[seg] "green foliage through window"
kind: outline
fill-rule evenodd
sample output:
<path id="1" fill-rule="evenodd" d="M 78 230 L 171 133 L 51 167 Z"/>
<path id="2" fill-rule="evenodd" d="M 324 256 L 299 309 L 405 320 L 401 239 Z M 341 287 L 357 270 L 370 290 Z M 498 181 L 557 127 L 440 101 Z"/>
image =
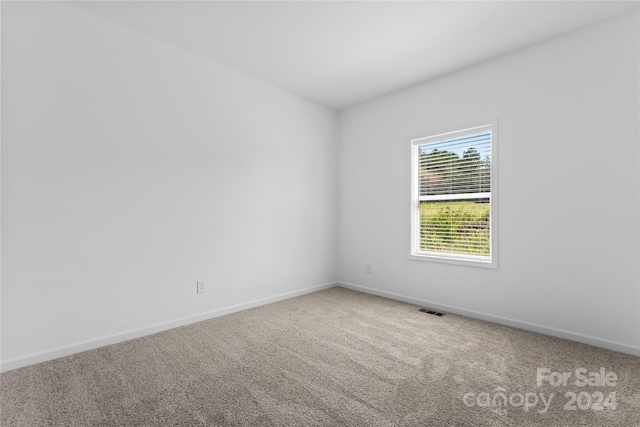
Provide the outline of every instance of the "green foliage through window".
<path id="1" fill-rule="evenodd" d="M 490 209 L 488 201 L 468 201 L 431 202 L 421 202 L 420 207 L 420 251 L 436 252 L 459 253 L 473 255 L 490 255 Z"/>

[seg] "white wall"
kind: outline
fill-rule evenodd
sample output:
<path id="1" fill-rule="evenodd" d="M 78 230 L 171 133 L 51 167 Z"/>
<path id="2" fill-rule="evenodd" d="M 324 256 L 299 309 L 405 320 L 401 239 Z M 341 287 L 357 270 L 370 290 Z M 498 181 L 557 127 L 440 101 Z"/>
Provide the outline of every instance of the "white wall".
<path id="1" fill-rule="evenodd" d="M 634 14 L 568 35 L 341 112 L 340 116 L 339 279 L 352 287 L 595 344 L 640 355 L 639 204 L 639 48 L 638 15 Z M 409 207 L 409 139 L 487 123 L 498 117 L 499 185 L 499 269 L 495 270 L 407 260 Z M 364 264 L 372 263 L 372 274 L 364 273 Z"/>
<path id="2" fill-rule="evenodd" d="M 2 360 L 5 369 L 176 325 L 175 319 L 198 320 L 193 316 L 283 294 L 291 295 L 335 280 L 337 265 L 337 113 L 59 2 L 2 4 Z M 196 295 L 196 279 L 208 280 L 208 293 Z"/>

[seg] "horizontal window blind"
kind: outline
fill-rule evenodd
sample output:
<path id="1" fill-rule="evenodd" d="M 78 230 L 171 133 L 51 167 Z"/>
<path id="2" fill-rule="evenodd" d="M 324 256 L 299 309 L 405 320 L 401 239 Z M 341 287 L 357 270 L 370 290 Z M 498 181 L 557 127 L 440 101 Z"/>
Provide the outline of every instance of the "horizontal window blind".
<path id="1" fill-rule="evenodd" d="M 419 145 L 420 196 L 422 200 L 429 200 L 427 196 L 436 195 L 481 194 L 490 192 L 491 154 L 491 132 L 485 132 L 480 134 Z"/>
<path id="2" fill-rule="evenodd" d="M 484 126 L 479 128 L 446 134 L 440 137 L 428 137 L 413 141 L 414 181 L 418 183 L 414 187 L 413 205 L 414 211 L 413 249 L 417 254 L 449 257 L 466 260 L 491 261 L 491 209 L 492 135 L 491 126 Z"/>

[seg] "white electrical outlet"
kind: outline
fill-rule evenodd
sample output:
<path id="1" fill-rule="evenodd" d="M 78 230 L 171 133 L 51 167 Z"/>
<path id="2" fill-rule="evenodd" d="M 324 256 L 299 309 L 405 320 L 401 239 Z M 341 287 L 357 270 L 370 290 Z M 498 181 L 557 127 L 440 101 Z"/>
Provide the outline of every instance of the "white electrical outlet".
<path id="1" fill-rule="evenodd" d="M 197 283 L 197 293 L 205 293 L 206 291 L 206 281 L 204 280 L 198 280 Z"/>
<path id="2" fill-rule="evenodd" d="M 368 263 L 366 264 L 365 265 L 365 272 L 367 273 L 371 273 L 372 269 L 372 265 Z"/>

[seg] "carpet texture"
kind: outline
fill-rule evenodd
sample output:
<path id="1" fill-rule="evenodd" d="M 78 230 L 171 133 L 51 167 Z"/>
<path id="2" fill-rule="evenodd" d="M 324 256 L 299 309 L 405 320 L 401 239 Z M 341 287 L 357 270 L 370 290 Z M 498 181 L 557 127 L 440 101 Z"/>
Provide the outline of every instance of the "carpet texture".
<path id="1" fill-rule="evenodd" d="M 0 405 L 2 426 L 292 426 L 640 426 L 640 358 L 451 314 L 439 317 L 419 312 L 417 306 L 334 287 L 327 290 L 4 373 L 0 377 Z M 537 368 L 549 368 L 540 374 L 546 378 L 537 386 Z M 562 385 L 562 372 L 569 373 L 566 385 Z M 583 384 L 583 375 L 593 385 Z"/>

